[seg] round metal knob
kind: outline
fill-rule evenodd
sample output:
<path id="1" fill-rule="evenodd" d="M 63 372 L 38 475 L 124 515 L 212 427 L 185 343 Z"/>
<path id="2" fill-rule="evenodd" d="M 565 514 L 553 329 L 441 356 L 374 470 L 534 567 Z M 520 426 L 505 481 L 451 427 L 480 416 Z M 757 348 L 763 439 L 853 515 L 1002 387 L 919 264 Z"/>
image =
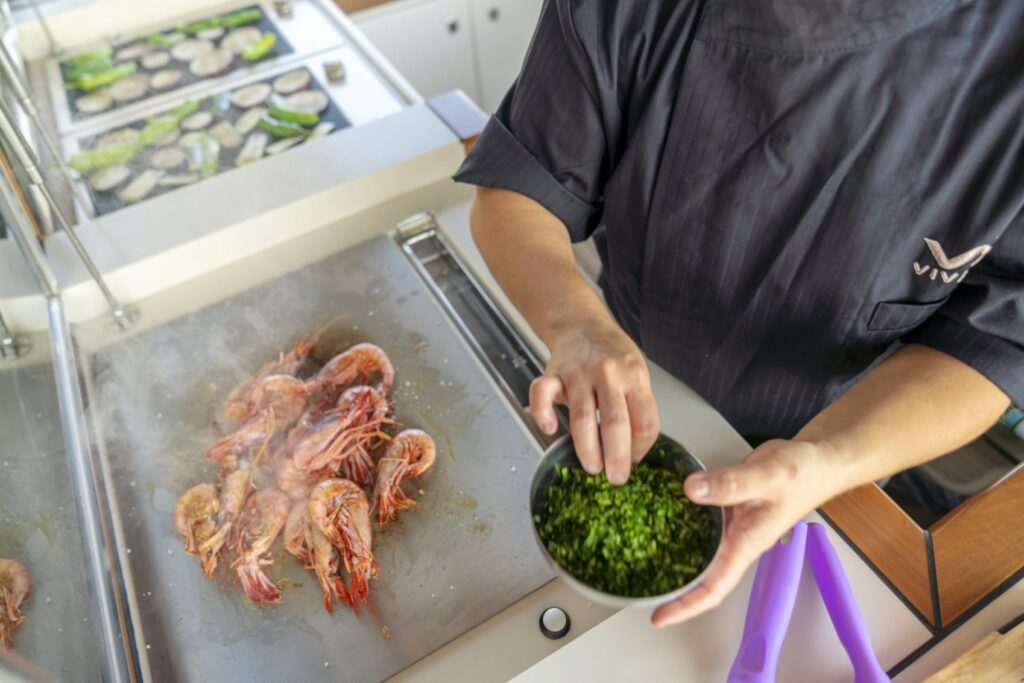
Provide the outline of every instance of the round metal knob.
<path id="1" fill-rule="evenodd" d="M 569 631 L 571 627 L 571 621 L 569 616 L 562 608 L 553 606 L 545 609 L 541 614 L 539 621 L 539 626 L 541 633 L 549 639 L 556 640 L 563 638 Z"/>
<path id="2" fill-rule="evenodd" d="M 459 21 L 454 17 L 449 17 L 446 22 L 446 25 L 448 32 L 454 34 L 458 32 L 459 28 Z"/>
<path id="3" fill-rule="evenodd" d="M 497 21 L 500 17 L 500 9 L 497 7 L 491 7 L 488 12 L 488 16 L 491 21 Z"/>

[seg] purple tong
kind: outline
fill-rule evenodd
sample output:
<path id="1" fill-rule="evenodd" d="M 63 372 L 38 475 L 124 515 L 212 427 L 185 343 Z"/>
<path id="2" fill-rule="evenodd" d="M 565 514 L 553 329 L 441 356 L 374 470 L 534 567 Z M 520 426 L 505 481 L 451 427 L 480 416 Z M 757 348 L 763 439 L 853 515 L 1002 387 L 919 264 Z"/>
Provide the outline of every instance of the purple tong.
<path id="1" fill-rule="evenodd" d="M 739 651 L 727 679 L 728 683 L 770 683 L 775 681 L 779 654 L 795 603 L 805 555 L 812 569 L 818 588 L 837 633 L 853 664 L 855 683 L 888 683 L 890 679 L 877 661 L 872 649 L 869 635 L 838 557 L 822 524 L 797 522 L 787 543 L 781 541 L 763 555 L 757 567 Z"/>

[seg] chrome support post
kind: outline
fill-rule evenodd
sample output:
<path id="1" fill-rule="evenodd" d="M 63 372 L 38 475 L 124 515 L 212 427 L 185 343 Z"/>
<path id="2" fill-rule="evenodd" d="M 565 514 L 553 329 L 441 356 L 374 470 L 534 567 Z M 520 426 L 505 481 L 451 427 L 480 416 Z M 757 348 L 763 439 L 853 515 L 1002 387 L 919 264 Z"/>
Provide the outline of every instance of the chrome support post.
<path id="1" fill-rule="evenodd" d="M 90 219 L 94 219 L 95 215 L 91 203 L 79 185 L 75 175 L 67 164 L 64 157 L 55 140 L 43 123 L 36 107 L 30 96 L 14 59 L 4 42 L 0 39 L 0 69 L 12 90 L 19 105 L 31 122 L 52 157 L 57 165 L 82 209 Z"/>
<path id="2" fill-rule="evenodd" d="M 29 0 L 30 4 L 37 19 L 46 37 L 49 47 L 49 52 L 53 57 L 59 54 L 54 38 L 46 20 L 38 4 L 37 0 Z"/>
<path id="3" fill-rule="evenodd" d="M 6 141 L 12 150 L 15 157 L 25 171 L 29 182 L 43 197 L 51 209 L 79 257 L 109 305 L 115 324 L 122 330 L 129 329 L 138 317 L 138 311 L 121 305 L 107 285 L 103 277 L 78 237 L 65 213 L 57 203 L 47 187 L 38 166 L 38 160 L 34 151 L 22 134 L 14 125 L 8 114 L 6 107 L 0 105 L 0 137 Z"/>

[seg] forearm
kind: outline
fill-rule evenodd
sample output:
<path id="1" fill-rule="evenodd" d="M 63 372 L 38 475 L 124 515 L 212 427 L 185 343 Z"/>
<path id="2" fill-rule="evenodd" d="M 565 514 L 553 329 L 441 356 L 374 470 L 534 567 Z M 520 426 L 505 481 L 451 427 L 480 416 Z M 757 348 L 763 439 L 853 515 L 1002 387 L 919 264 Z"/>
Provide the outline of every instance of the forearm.
<path id="1" fill-rule="evenodd" d="M 514 192 L 487 188 L 478 188 L 471 212 L 471 224 L 473 237 L 490 270 L 506 294 L 542 339 L 550 344 L 552 336 L 575 320 L 611 319 L 596 293 L 580 272 L 575 261 L 566 229 L 559 219 L 534 200 Z"/>
<path id="2" fill-rule="evenodd" d="M 954 450 L 977 437 L 993 424 L 1009 404 L 1009 399 L 996 385 L 971 367 L 948 355 L 925 346 L 909 345 L 900 349 L 871 371 L 846 393 L 807 424 L 795 439 L 825 444 L 825 456 L 835 461 L 829 464 L 838 475 L 823 492 L 830 496 L 917 465 Z"/>
<path id="3" fill-rule="evenodd" d="M 716 606 L 737 585 L 747 568 L 799 519 L 837 494 L 944 454 L 975 438 L 994 422 L 1010 401 L 1004 393 L 978 372 L 954 358 L 924 346 L 907 345 L 879 364 L 829 407 L 822 411 L 792 440 L 776 439 L 758 446 L 740 465 L 691 474 L 684 484 L 688 496 L 702 503 L 729 506 L 731 513 L 718 556 L 699 585 L 679 599 L 660 607 L 652 617 L 658 627 L 684 621 Z"/>

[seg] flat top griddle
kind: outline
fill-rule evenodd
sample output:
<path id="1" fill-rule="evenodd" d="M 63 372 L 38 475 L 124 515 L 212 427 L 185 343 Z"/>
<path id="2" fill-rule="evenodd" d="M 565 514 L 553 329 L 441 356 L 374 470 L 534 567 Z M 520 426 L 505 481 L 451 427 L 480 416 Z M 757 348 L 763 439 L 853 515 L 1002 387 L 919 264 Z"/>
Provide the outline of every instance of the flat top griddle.
<path id="1" fill-rule="evenodd" d="M 98 352 L 82 364 L 90 378 L 90 411 L 100 426 L 96 440 L 112 466 L 114 496 L 125 540 L 122 556 L 132 573 L 140 607 L 138 616 L 153 680 L 321 680 L 378 681 L 388 677 L 516 601 L 554 577 L 534 546 L 528 512 L 528 485 L 539 450 L 460 339 L 448 318 L 393 241 L 380 237 L 287 276 Z M 374 549 L 381 566 L 380 579 L 372 583 L 377 620 L 337 606 L 333 617 L 325 613 L 315 577 L 278 546 L 268 572 L 273 580 L 287 579 L 283 604 L 265 607 L 250 605 L 229 577 L 223 587 L 203 576 L 196 558 L 185 555 L 170 518 L 177 496 L 195 483 L 214 480 L 216 470 L 201 457 L 210 443 L 225 430 L 219 406 L 232 387 L 281 351 L 337 314 L 346 314 L 319 342 L 313 356 L 321 362 L 353 342 L 372 341 L 387 349 L 396 367 L 395 416 L 403 425 L 426 429 L 440 447 L 436 466 L 421 483 L 421 503 L 375 537 Z M 380 635 L 383 625 L 392 631 L 390 641 Z"/>
<path id="2" fill-rule="evenodd" d="M 89 594 L 83 571 L 83 551 L 62 437 L 52 366 L 48 363 L 0 371 L 0 557 L 17 560 L 27 567 L 32 579 L 31 594 L 21 607 L 26 619 L 13 634 L 15 652 L 56 678 L 69 681 L 99 681 L 102 675 Z"/>

